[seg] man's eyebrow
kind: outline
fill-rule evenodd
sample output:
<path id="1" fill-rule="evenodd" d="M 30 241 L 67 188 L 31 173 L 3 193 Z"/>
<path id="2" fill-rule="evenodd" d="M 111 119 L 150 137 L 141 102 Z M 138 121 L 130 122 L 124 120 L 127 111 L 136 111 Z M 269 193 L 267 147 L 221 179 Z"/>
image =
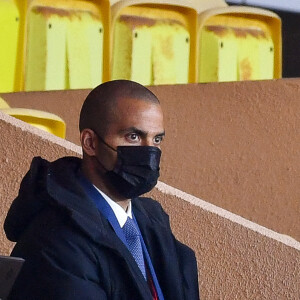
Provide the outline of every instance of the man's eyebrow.
<path id="1" fill-rule="evenodd" d="M 123 133 L 132 133 L 130 132 L 134 133 L 133 132 L 141 135 L 145 135 L 146 137 L 147 133 L 147 132 L 142 130 L 135 127 L 130 127 L 120 130 L 121 135 Z"/>
<path id="2" fill-rule="evenodd" d="M 136 133 L 142 136 L 147 136 L 148 132 L 146 131 L 144 131 L 133 126 L 134 127 L 130 127 L 120 130 L 121 135 L 122 134 L 127 133 Z M 165 131 L 162 132 L 157 134 L 155 135 L 157 136 L 165 136 Z"/>
<path id="3" fill-rule="evenodd" d="M 156 135 L 157 136 L 165 136 L 165 131 L 162 132 Z"/>

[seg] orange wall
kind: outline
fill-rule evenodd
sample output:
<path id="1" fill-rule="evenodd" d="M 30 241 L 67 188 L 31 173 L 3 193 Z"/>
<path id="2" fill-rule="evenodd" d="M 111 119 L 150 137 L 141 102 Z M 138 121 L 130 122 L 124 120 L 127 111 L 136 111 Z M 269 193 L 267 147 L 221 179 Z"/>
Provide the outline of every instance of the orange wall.
<path id="1" fill-rule="evenodd" d="M 217 83 L 150 87 L 160 99 L 165 113 L 166 137 L 163 147 L 162 170 L 161 180 L 169 184 L 274 230 L 291 236 L 300 241 L 300 197 L 300 156 L 299 152 L 300 136 L 300 79 L 284 79 L 270 81 Z M 78 123 L 79 112 L 83 101 L 89 90 L 73 91 L 43 92 L 8 94 L 3 96 L 13 107 L 31 107 L 48 111 L 59 115 L 67 122 L 67 139 L 79 144 Z"/>
<path id="2" fill-rule="evenodd" d="M 150 193 L 152 197 L 161 203 L 170 216 L 172 228 L 178 238 L 193 248 L 197 257 L 200 283 L 200 299 L 300 299 L 299 281 L 300 271 L 300 243 L 290 238 L 274 232 L 188 194 L 161 183 L 157 183 L 157 188 Z"/>
<path id="3" fill-rule="evenodd" d="M 300 243 L 290 238 L 269 230 L 213 205 L 160 182 L 150 195 L 162 204 L 170 216 L 172 228 L 178 239 L 185 242 L 195 250 L 197 258 L 200 282 L 200 288 L 202 299 L 299 299 Z M 80 148 L 75 145 L 38 130 L 20 121 L 0 113 L 0 127 L 2 135 L 2 142 L 0 146 L 1 159 L 0 170 L 1 211 L 0 218 L 0 254 L 7 254 L 13 245 L 5 239 L 2 227 L 4 218 L 12 200 L 16 196 L 21 179 L 27 170 L 33 156 L 40 155 L 48 159 L 52 160 L 65 155 L 80 155 Z"/>

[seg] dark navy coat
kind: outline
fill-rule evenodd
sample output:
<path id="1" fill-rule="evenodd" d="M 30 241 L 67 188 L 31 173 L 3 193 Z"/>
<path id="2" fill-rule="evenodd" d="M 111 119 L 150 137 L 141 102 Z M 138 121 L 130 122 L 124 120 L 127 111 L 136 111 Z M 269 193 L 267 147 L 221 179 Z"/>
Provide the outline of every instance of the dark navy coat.
<path id="1" fill-rule="evenodd" d="M 78 181 L 77 173 L 80 166 L 81 160 L 73 157 L 65 157 L 51 163 L 38 157 L 34 158 L 29 171 L 22 181 L 18 197 L 14 200 L 6 218 L 4 226 L 8 239 L 17 242 L 12 252 L 12 256 L 23 257 L 26 261 L 13 288 L 9 299 L 36 300 L 99 300 L 103 299 L 146 300 L 152 300 L 149 288 L 132 256 L 125 246 L 117 236 L 108 222 L 97 209 L 93 201 L 88 198 Z M 137 220 L 159 281 L 165 299 L 174 300 L 199 300 L 196 258 L 193 251 L 176 240 L 171 231 L 168 217 L 161 207 L 159 203 L 149 198 L 137 198 L 132 200 L 132 209 Z"/>

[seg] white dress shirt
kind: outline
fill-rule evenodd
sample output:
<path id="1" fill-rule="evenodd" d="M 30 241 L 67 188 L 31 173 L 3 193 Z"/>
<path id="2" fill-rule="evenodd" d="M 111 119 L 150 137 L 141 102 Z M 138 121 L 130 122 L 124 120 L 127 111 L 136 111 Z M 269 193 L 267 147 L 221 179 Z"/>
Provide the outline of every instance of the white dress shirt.
<path id="1" fill-rule="evenodd" d="M 104 193 L 100 190 L 94 185 L 94 186 L 97 190 L 103 197 L 112 209 L 118 221 L 121 228 L 123 228 L 124 224 L 129 216 L 132 220 L 132 212 L 131 201 L 130 201 L 126 212 L 119 204 L 118 204 L 109 197 Z"/>

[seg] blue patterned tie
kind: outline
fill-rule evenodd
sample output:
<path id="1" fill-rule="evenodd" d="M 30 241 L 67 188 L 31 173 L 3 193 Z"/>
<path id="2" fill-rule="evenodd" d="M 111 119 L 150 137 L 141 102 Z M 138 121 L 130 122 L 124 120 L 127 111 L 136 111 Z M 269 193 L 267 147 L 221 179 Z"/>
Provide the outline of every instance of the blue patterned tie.
<path id="1" fill-rule="evenodd" d="M 136 226 L 133 220 L 129 217 L 128 217 L 126 222 L 122 228 L 128 245 L 130 251 L 135 260 L 143 275 L 146 280 L 146 275 L 144 259 L 143 254 L 142 247 L 140 239 L 140 234 L 136 227 Z"/>

